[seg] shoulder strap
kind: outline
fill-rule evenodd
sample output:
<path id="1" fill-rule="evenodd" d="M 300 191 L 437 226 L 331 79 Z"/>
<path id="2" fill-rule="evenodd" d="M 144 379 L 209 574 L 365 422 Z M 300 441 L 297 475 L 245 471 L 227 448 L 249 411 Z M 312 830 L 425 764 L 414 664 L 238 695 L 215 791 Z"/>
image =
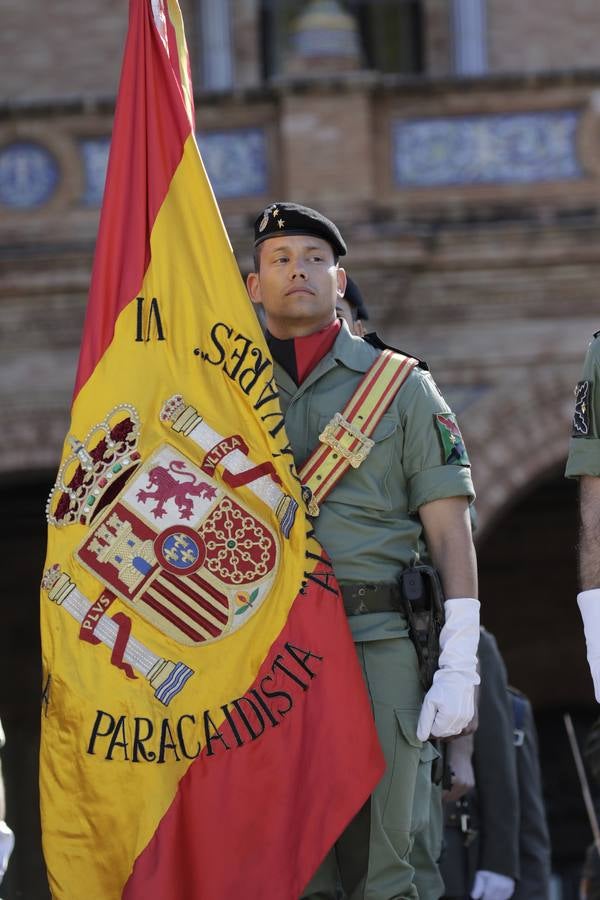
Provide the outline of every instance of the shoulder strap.
<path id="1" fill-rule="evenodd" d="M 319 506 L 350 467 L 357 468 L 367 457 L 374 443 L 370 437 L 387 409 L 412 370 L 419 364 L 420 360 L 385 349 L 377 358 L 361 380 L 356 390 L 341 413 L 336 413 L 319 437 L 319 444 L 304 463 L 299 472 L 305 493 L 308 497 L 308 508 L 311 515 L 317 515 Z"/>

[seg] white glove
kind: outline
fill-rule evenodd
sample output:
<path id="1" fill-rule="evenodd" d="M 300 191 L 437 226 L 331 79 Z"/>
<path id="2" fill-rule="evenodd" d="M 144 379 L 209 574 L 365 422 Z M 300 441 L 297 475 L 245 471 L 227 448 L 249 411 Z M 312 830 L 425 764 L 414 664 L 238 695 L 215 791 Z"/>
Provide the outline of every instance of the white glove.
<path id="1" fill-rule="evenodd" d="M 0 820 L 0 883 L 1 883 L 7 868 L 10 856 L 14 846 L 15 839 L 12 830 L 7 826 L 5 822 Z"/>
<path id="2" fill-rule="evenodd" d="M 424 742 L 430 737 L 447 737 L 456 735 L 471 721 L 474 711 L 474 687 L 480 680 L 476 667 L 476 657 L 479 640 L 479 602 L 471 598 L 456 598 L 445 601 L 445 623 L 440 634 L 440 648 L 439 667 L 433 678 L 433 684 L 425 696 L 417 725 L 417 737 Z"/>
<path id="3" fill-rule="evenodd" d="M 515 887 L 515 883 L 514 879 L 508 877 L 494 872 L 484 870 L 476 871 L 473 887 L 471 893 L 471 897 L 475 900 L 507 900 L 513 895 Z"/>
<path id="4" fill-rule="evenodd" d="M 587 648 L 587 657 L 593 681 L 596 701 L 600 703 L 600 588 L 583 591 L 578 594 L 577 599 L 583 621 Z"/>

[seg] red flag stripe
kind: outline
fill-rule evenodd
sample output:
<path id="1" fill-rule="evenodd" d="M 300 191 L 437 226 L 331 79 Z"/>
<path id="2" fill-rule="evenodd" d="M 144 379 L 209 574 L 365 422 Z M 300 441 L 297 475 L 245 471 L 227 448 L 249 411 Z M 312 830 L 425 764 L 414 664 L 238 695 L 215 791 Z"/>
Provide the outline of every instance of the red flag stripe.
<path id="1" fill-rule="evenodd" d="M 156 598 L 147 593 L 140 598 L 140 601 L 144 603 L 157 612 L 194 641 L 198 642 L 206 640 L 206 635 L 194 630 L 173 613 Z"/>
<path id="2" fill-rule="evenodd" d="M 229 606 L 229 603 L 226 595 L 217 590 L 213 585 L 208 582 L 198 574 L 195 573 L 189 576 L 189 579 L 204 590 L 215 600 L 223 605 L 227 610 Z"/>
<path id="3" fill-rule="evenodd" d="M 255 740 L 245 731 L 242 746 L 220 713 L 214 719 L 229 748 L 214 738 L 214 748 L 205 746 L 180 781 L 176 795 L 151 840 L 138 857 L 122 895 L 122 900 L 224 900 L 242 897 L 246 900 L 296 900 L 324 855 L 373 790 L 385 767 L 373 726 L 370 706 L 363 692 L 362 676 L 355 653 L 347 653 L 339 634 L 348 627 L 342 607 L 311 582 L 305 595 L 296 600 L 283 630 L 244 696 L 259 706 L 259 695 L 279 720 L 275 726 L 262 707 L 265 729 Z M 276 662 L 291 644 L 318 655 L 308 661 L 316 673 L 312 679 L 302 668 L 296 668 L 305 689 L 285 677 Z M 349 758 L 365 761 L 365 777 L 348 777 Z M 320 809 L 316 801 L 325 785 L 335 801 Z M 287 835 L 293 864 L 275 836 Z M 353 709 L 336 702 L 343 693 L 356 699 Z M 320 742 L 316 753 L 307 752 L 315 734 Z M 324 708 L 328 710 L 327 728 L 322 728 Z M 302 779 L 290 777 L 291 772 L 302 771 Z M 286 655 L 286 666 L 294 665 Z"/>
<path id="4" fill-rule="evenodd" d="M 183 153 L 183 145 L 192 130 L 181 97 L 181 90 L 164 45 L 156 29 L 148 0 L 131 0 L 128 33 L 116 112 L 89 298 L 74 392 L 75 397 L 90 376 L 112 339 L 116 320 L 123 309 L 137 295 L 150 260 L 150 235 L 158 212 Z"/>
<path id="5" fill-rule="evenodd" d="M 228 620 L 228 616 L 223 610 L 199 594 L 191 588 L 186 587 L 186 580 L 193 580 L 190 576 L 185 580 L 180 579 L 165 570 L 161 574 L 161 579 L 170 583 L 180 591 L 184 591 L 190 599 L 208 612 L 219 621 L 226 625 Z M 211 585 L 201 579 L 193 579 L 199 587 L 204 590 Z M 226 597 L 220 594 L 224 600 L 226 609 L 228 609 L 228 602 Z M 212 592 L 206 591 L 210 594 Z"/>
<path id="6" fill-rule="evenodd" d="M 158 577 L 149 589 L 142 596 L 143 600 L 148 602 L 147 597 L 157 602 L 156 593 L 160 594 L 163 598 L 182 612 L 189 618 L 214 637 L 218 636 L 222 630 L 189 606 L 163 583 Z M 172 622 L 185 631 L 184 625 L 187 625 L 186 621 L 178 618 L 178 622 Z M 206 639 L 206 634 L 201 634 L 202 639 Z M 169 610 L 174 617 L 176 614 Z"/>

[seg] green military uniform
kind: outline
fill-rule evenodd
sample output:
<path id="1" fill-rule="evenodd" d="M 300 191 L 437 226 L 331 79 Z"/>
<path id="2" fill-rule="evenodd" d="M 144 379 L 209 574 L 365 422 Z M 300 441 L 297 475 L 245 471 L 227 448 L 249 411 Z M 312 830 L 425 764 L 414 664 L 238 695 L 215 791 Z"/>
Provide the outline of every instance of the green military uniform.
<path id="1" fill-rule="evenodd" d="M 566 477 L 577 477 L 584 475 L 600 477 L 600 332 L 597 332 L 589 346 L 585 361 L 581 380 L 575 388 L 575 408 L 572 426 L 572 433 L 566 470 Z"/>
<path id="2" fill-rule="evenodd" d="M 349 470 L 331 492 L 314 521 L 315 533 L 329 554 L 341 585 L 393 583 L 399 571 L 417 560 L 428 561 L 418 509 L 425 503 L 454 496 L 474 497 L 468 460 L 451 412 L 427 371 L 414 369 L 373 432 L 374 447 L 361 467 Z M 349 622 L 373 706 L 375 720 L 388 767 L 370 802 L 349 827 L 335 847 L 343 884 L 349 897 L 376 900 L 417 897 L 409 856 L 414 832 L 425 825 L 429 815 L 431 781 L 428 773 L 436 751 L 416 738 L 416 727 L 423 696 L 415 654 L 403 615 L 389 611 L 350 616 Z M 277 362 L 274 368 L 287 430 L 298 469 L 317 445 L 320 432 L 336 413 L 342 410 L 381 351 L 351 334 L 344 324 L 332 347 L 299 387 Z M 302 895 L 312 900 L 336 897 L 336 859 L 331 853 Z"/>

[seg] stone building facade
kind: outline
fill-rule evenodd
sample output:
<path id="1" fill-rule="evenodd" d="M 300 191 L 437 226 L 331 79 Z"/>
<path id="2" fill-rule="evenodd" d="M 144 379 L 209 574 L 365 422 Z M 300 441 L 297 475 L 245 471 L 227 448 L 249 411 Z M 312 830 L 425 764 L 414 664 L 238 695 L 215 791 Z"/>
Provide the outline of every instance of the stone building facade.
<path id="1" fill-rule="evenodd" d="M 243 273 L 251 267 L 250 222 L 272 199 L 287 198 L 319 207 L 339 223 L 350 247 L 346 265 L 367 298 L 373 324 L 388 342 L 425 358 L 460 417 L 475 475 L 484 620 L 497 635 L 513 681 L 532 696 L 542 732 L 552 736 L 545 771 L 554 779 L 555 713 L 566 704 L 580 711 L 582 727 L 594 712 L 575 600 L 576 493 L 562 478 L 573 405 L 572 391 L 590 335 L 600 327 L 596 301 L 600 271 L 600 74 L 595 52 L 600 40 L 600 7 L 595 0 L 517 2 L 513 0 L 312 0 L 181 0 L 195 73 L 199 144 Z M 17 635 L 1 654 L 0 709 L 9 739 L 5 767 L 12 765 L 21 796 L 35 805 L 35 790 L 25 776 L 33 771 L 37 681 L 37 585 L 43 557 L 42 499 L 53 479 L 65 433 L 102 193 L 127 14 L 126 0 L 105 2 L 53 0 L 41 29 L 35 0 L 5 3 L 0 43 L 0 401 L 4 418 L 0 436 L 0 527 L 12 561 L 2 608 L 4 635 Z M 587 838 L 575 809 L 564 832 L 550 796 L 557 869 L 566 873 Z M 10 896 L 41 896 L 42 868 L 22 851 L 7 882 Z M 561 743 L 560 779 L 569 779 L 569 762 Z M 20 812 L 20 831 L 31 831 L 31 813 Z M 14 693 L 15 670 L 22 671 L 22 688 Z"/>

